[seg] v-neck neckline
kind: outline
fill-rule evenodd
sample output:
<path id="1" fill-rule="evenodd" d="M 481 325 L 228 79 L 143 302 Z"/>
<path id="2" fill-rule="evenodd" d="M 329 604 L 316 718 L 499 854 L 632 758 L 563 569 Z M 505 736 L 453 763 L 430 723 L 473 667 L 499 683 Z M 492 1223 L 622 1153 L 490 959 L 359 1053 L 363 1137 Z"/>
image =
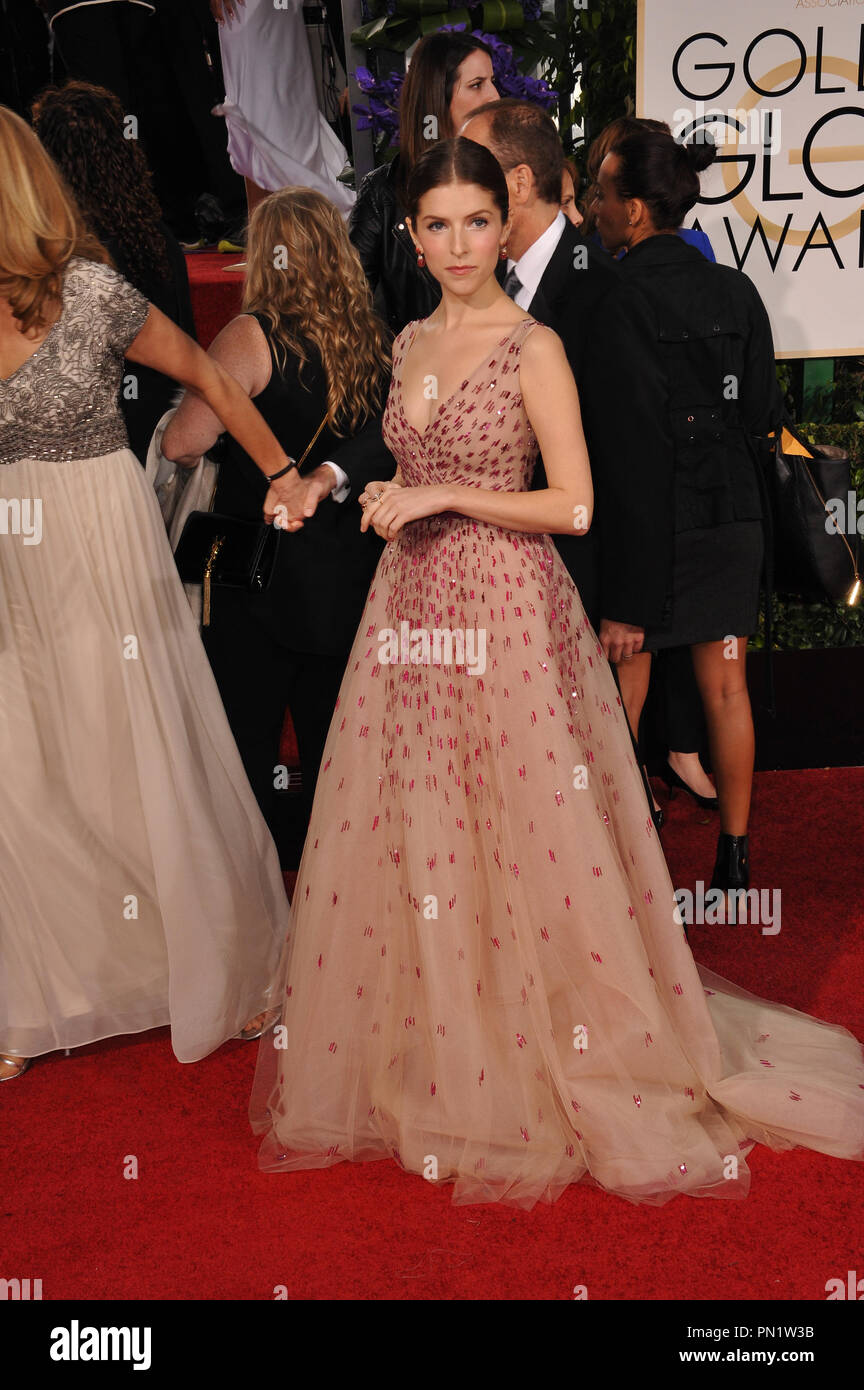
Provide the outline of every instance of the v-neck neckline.
<path id="1" fill-rule="evenodd" d="M 404 409 L 404 401 L 402 387 L 402 370 L 415 341 L 421 320 L 417 320 L 412 326 L 411 337 L 402 355 L 400 372 L 397 378 L 400 411 L 403 422 L 422 441 L 432 427 L 441 417 L 445 409 L 455 398 L 473 379 L 486 363 L 488 354 L 484 355 L 475 368 L 446 399 L 438 408 L 422 431 L 417 429 L 408 419 Z M 517 322 L 510 333 L 496 343 L 498 349 L 504 346 L 513 336 L 519 327 L 537 321 L 529 317 Z"/>

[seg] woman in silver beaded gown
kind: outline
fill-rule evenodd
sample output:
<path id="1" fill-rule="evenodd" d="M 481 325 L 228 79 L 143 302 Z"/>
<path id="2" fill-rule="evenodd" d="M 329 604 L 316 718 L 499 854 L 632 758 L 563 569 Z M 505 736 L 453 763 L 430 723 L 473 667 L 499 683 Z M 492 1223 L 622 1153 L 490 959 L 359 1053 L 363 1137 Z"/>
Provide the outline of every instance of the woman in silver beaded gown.
<path id="1" fill-rule="evenodd" d="M 251 1115 L 265 1171 L 290 1171 L 394 1156 L 410 1173 L 453 1185 L 453 1201 L 534 1205 L 582 1179 L 634 1202 L 663 1203 L 678 1194 L 739 1198 L 748 1192 L 747 1152 L 757 1140 L 779 1149 L 802 1145 L 847 1159 L 864 1157 L 864 1067 L 860 1045 L 849 1032 L 756 997 L 696 966 L 686 941 L 612 676 L 573 584 L 548 534 L 590 520 L 592 494 L 576 389 L 558 336 L 526 316 L 501 292 L 493 273 L 507 232 L 508 192 L 501 169 L 485 149 L 467 140 L 443 141 L 418 161 L 409 185 L 413 239 L 442 287 L 442 304 L 427 320 L 408 324 L 397 339 L 383 434 L 400 467 L 395 480 L 366 487 L 366 517 L 388 541 L 370 591 L 329 732 L 280 972 L 282 1021 L 260 1046 Z M 549 487 L 528 491 L 539 442 Z"/>
<path id="2" fill-rule="evenodd" d="M 35 1055 L 170 1023 L 174 1052 L 181 1061 L 199 1060 L 267 1008 L 273 964 L 289 918 L 276 852 L 244 773 L 173 559 L 156 499 L 130 449 L 117 403 L 124 358 L 157 368 L 201 393 L 269 474 L 288 461 L 244 391 L 108 265 L 105 250 L 86 234 L 49 158 L 24 122 L 0 106 L 0 869 L 0 1081 L 18 1077 Z M 270 491 L 293 511 L 297 499 L 282 481 Z"/>

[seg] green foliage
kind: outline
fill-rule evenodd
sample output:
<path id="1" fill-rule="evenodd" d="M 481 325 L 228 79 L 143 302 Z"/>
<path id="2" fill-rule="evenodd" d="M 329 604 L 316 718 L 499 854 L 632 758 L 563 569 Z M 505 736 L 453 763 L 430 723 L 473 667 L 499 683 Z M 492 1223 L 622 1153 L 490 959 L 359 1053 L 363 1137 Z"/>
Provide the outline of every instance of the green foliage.
<path id="1" fill-rule="evenodd" d="M 864 359 L 856 357 L 841 357 L 833 360 L 833 381 L 811 392 L 805 406 L 809 405 L 809 417 L 822 426 L 833 419 L 864 422 Z"/>
<path id="2" fill-rule="evenodd" d="M 579 97 L 572 105 L 569 123 L 562 118 L 561 125 L 562 139 L 583 165 L 588 146 L 598 133 L 612 120 L 635 113 L 637 0 L 593 0 L 588 9 L 575 11 L 575 25 L 572 38 L 573 68 L 581 67 L 581 89 Z M 573 124 L 582 125 L 585 135 L 576 139 L 572 138 Z M 548 79 L 556 89 L 562 90 L 558 82 Z"/>
<path id="3" fill-rule="evenodd" d="M 864 646 L 864 609 L 860 604 L 854 609 L 844 605 L 808 604 L 790 597 L 775 595 L 772 620 L 773 650 L 799 650 L 834 647 Z M 760 627 L 749 643 L 749 649 L 760 650 L 765 646 L 762 627 L 763 613 L 760 611 Z"/>

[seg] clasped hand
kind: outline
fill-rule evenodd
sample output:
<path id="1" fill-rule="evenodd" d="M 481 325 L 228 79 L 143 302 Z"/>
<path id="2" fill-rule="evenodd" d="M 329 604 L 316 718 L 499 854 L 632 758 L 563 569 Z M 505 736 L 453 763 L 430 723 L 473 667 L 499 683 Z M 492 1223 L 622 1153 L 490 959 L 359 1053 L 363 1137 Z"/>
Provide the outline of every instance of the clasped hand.
<path id="1" fill-rule="evenodd" d="M 305 521 L 314 515 L 318 505 L 332 491 L 335 479 L 332 470 L 322 465 L 303 478 L 295 469 L 271 484 L 266 495 L 263 511 L 266 522 L 275 524 L 278 528 L 291 532 L 301 529 Z"/>
<path id="2" fill-rule="evenodd" d="M 448 495 L 445 487 L 441 485 L 404 486 L 392 481 L 384 482 L 370 482 L 358 499 L 363 510 L 360 530 L 364 532 L 371 526 L 379 536 L 388 541 L 393 539 L 407 522 L 438 514 L 448 509 Z"/>

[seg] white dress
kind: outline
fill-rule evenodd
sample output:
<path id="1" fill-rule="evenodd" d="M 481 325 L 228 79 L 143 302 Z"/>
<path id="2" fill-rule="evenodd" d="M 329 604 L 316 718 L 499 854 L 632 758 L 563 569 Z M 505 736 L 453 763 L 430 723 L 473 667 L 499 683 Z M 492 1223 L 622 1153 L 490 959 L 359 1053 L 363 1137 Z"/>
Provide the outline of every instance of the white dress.
<path id="1" fill-rule="evenodd" d="M 312 187 L 325 195 L 343 212 L 350 211 L 355 194 L 336 180 L 350 157 L 319 110 L 313 72 L 302 16 L 302 0 L 287 0 L 286 8 L 276 8 L 272 0 L 246 0 L 230 21 L 220 25 L 220 44 L 226 92 L 224 103 L 214 110 L 225 117 L 228 130 L 228 152 L 234 170 L 269 192 L 288 186 Z"/>
<path id="2" fill-rule="evenodd" d="M 197 1061 L 230 1037 L 269 1002 L 272 965 L 289 920 L 277 855 L 246 778 L 169 546 L 157 501 L 128 445 L 117 403 L 124 353 L 150 312 L 147 301 L 112 269 L 75 258 L 65 274 L 61 315 L 35 354 L 0 385 L 0 1049 L 27 1057 L 168 1024 L 178 1060 Z"/>

